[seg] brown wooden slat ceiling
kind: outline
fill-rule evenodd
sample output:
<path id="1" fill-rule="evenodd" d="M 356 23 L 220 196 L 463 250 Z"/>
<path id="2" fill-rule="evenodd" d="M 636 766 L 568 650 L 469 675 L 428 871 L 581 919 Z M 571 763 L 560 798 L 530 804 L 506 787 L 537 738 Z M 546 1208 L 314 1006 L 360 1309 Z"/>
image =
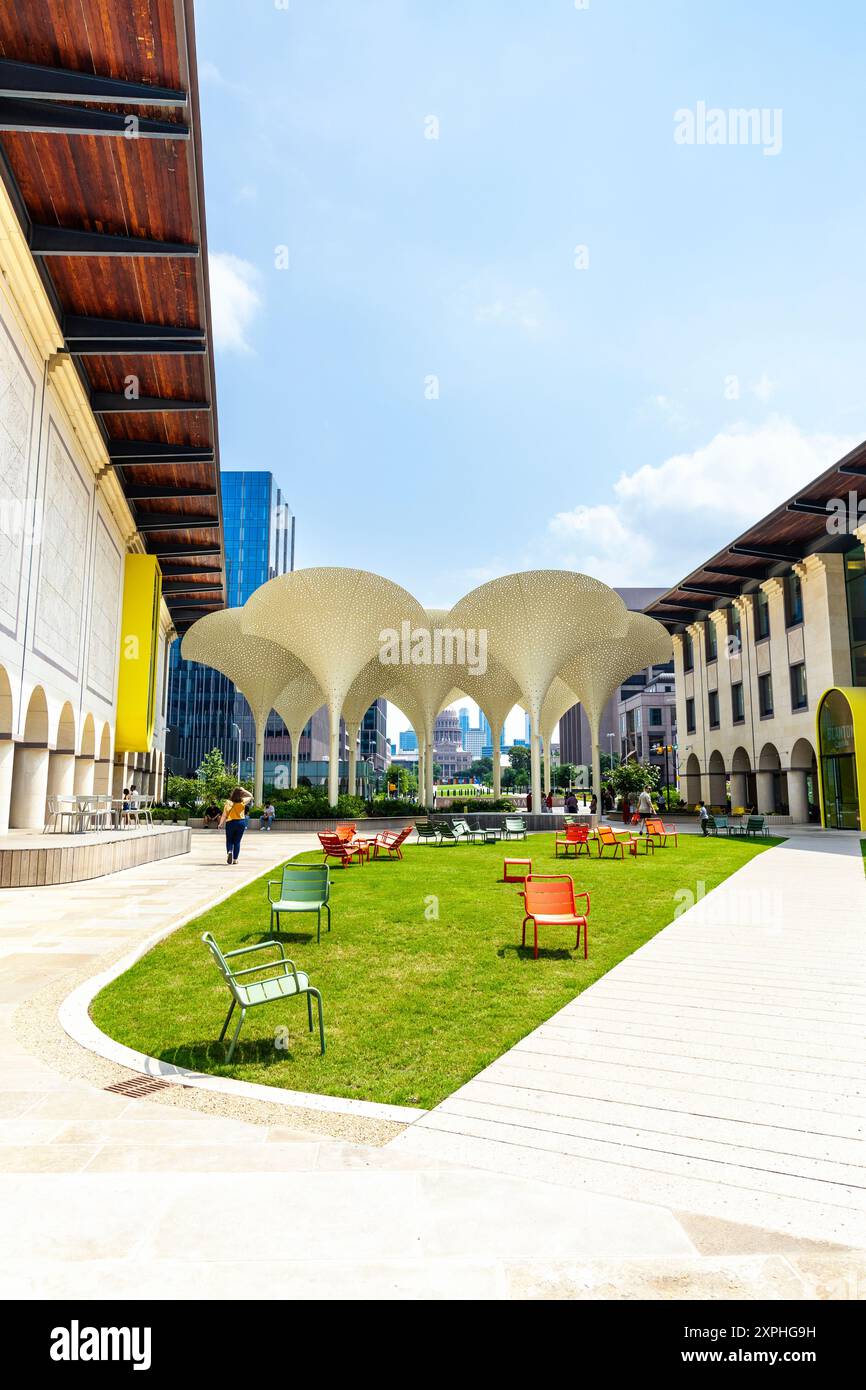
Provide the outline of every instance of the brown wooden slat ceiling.
<path id="1" fill-rule="evenodd" d="M 166 593 L 182 631 L 197 613 L 224 606 L 225 590 L 216 406 L 208 286 L 192 0 L 4 0 L 0 13 L 0 164 L 82 379 L 87 388 L 124 490 L 142 527 L 158 516 L 160 529 L 142 531 L 149 551 L 160 554 L 173 588 L 220 585 L 217 594 Z M 63 242 L 60 254 L 44 254 L 43 228 L 130 238 L 182 247 L 184 254 L 141 255 L 141 246 Z M 212 458 L 120 459 L 124 442 L 207 449 Z M 107 112 L 160 123 L 158 135 L 128 139 L 122 132 L 90 133 Z M 130 325 L 200 331 L 178 351 L 156 351 L 156 343 L 136 341 Z M 139 397 L 151 399 L 148 411 L 115 410 L 102 394 L 122 397 L 128 378 L 137 377 Z M 85 75 L 160 88 L 151 104 L 151 92 L 86 88 Z M 49 126 L 67 124 L 71 114 L 87 133 L 45 131 L 46 111 Z M 158 409 L 164 401 L 186 401 L 199 409 Z M 72 320 L 81 317 L 103 321 L 93 329 Z M 178 139 L 161 124 L 179 127 Z"/>
<path id="2" fill-rule="evenodd" d="M 729 599 L 725 592 L 719 592 L 718 601 L 700 589 L 738 592 L 790 567 L 793 561 L 816 552 L 849 549 L 857 543 L 852 535 L 841 535 L 829 530 L 826 504 L 833 499 L 848 501 L 853 494 L 855 513 L 861 502 L 866 503 L 866 446 L 864 442 L 735 540 L 644 610 L 667 625 L 670 630 L 679 630 Z M 804 504 L 822 509 L 814 513 L 800 509 Z"/>

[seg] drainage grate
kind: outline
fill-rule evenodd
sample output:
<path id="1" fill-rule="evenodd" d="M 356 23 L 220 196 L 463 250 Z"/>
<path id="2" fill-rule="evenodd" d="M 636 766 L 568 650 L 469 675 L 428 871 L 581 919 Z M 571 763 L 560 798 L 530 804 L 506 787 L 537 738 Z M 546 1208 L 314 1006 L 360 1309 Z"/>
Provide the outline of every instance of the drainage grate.
<path id="1" fill-rule="evenodd" d="M 125 1096 L 129 1098 L 140 1098 L 169 1087 L 171 1083 L 158 1078 L 141 1075 L 108 1086 L 103 1088 L 108 1092 Z"/>

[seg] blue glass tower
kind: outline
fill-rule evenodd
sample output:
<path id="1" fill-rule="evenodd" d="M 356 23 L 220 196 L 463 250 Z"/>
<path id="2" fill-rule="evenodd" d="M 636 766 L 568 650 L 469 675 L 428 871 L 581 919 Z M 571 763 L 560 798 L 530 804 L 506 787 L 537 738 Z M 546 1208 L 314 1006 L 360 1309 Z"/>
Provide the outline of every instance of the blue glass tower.
<path id="1" fill-rule="evenodd" d="M 231 682 L 211 668 L 183 660 L 178 641 L 171 647 L 168 701 L 167 765 L 170 771 L 192 776 L 207 752 L 219 747 L 227 764 L 240 763 L 240 779 L 251 776 L 254 747 L 253 721 L 248 707 Z M 238 471 L 221 473 L 228 607 L 240 607 L 261 584 L 294 568 L 295 519 L 272 474 L 265 471 Z M 284 723 L 273 713 L 267 726 L 265 760 L 285 760 L 290 746 Z"/>

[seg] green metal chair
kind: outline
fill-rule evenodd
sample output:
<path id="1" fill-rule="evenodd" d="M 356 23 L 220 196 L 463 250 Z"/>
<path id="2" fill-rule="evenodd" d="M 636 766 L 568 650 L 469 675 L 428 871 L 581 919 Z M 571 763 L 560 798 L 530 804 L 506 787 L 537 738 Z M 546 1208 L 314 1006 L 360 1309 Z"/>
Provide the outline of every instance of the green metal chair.
<path id="1" fill-rule="evenodd" d="M 761 815 L 752 816 L 750 815 L 747 820 L 746 825 L 741 829 L 741 833 L 747 837 L 753 835 L 769 835 L 769 827 L 765 816 Z"/>
<path id="2" fill-rule="evenodd" d="M 443 820 L 438 822 L 436 828 L 439 834 L 439 842 L 440 846 L 444 844 L 459 844 L 459 838 L 452 823 L 448 821 Z"/>
<path id="3" fill-rule="evenodd" d="M 317 915 L 317 943 L 320 942 L 322 908 L 327 912 L 328 931 L 331 931 L 331 911 L 329 903 L 330 884 L 329 867 L 322 865 L 302 865 L 290 864 L 283 867 L 281 880 L 269 880 L 267 888 L 270 905 L 270 930 L 280 931 L 280 913 L 309 913 L 315 911 Z M 275 900 L 272 894 L 272 887 L 279 888 L 279 897 Z"/>
<path id="4" fill-rule="evenodd" d="M 465 820 L 460 819 L 452 821 L 452 828 L 458 840 L 467 840 L 471 842 L 484 839 L 484 831 L 478 828 L 474 828 Z"/>
<path id="5" fill-rule="evenodd" d="M 420 820 L 415 822 L 415 828 L 418 841 L 438 843 L 440 838 L 439 829 L 431 820 Z"/>
<path id="6" fill-rule="evenodd" d="M 227 1053 L 227 1061 L 231 1062 L 247 1011 L 252 1007 L 306 994 L 309 1031 L 313 1031 L 312 998 L 317 1000 L 320 1040 L 320 1052 L 324 1056 L 325 1048 L 322 1001 L 320 992 L 311 986 L 307 974 L 297 970 L 294 962 L 286 958 L 282 942 L 268 941 L 252 946 L 223 953 L 211 933 L 205 932 L 201 939 L 208 946 L 232 996 L 232 1002 L 218 1040 L 223 1040 L 236 1006 L 240 1007 L 240 1018 Z M 228 963 L 233 958 L 265 950 L 274 946 L 279 952 L 279 958 L 236 971 Z M 270 971 L 278 972 L 269 978 L 243 982 L 241 978 Z"/>
<path id="7" fill-rule="evenodd" d="M 507 840 L 514 839 L 527 839 L 527 834 L 524 819 L 520 816 L 512 817 L 506 816 L 503 831 L 503 838 Z"/>
<path id="8" fill-rule="evenodd" d="M 731 826 L 727 817 L 718 815 L 714 816 L 710 815 L 707 821 L 707 826 L 708 834 L 718 834 L 718 832 L 723 830 L 729 835 L 734 827 Z"/>

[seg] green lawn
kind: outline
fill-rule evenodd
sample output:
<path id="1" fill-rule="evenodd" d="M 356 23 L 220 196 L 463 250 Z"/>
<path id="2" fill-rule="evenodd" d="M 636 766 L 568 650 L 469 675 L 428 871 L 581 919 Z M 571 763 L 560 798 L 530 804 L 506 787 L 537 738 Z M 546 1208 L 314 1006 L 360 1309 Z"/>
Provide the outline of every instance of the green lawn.
<path id="1" fill-rule="evenodd" d="M 536 872 L 563 872 L 564 863 L 554 860 L 553 833 L 508 846 L 409 846 L 402 862 L 382 860 L 332 870 L 333 931 L 315 944 L 315 917 L 283 919 L 288 953 L 323 992 L 328 1052 L 321 1058 L 315 1037 L 307 1033 L 305 1003 L 291 1000 L 250 1011 L 231 1067 L 224 1065 L 225 1046 L 216 1042 L 230 999 L 200 935 L 210 929 L 224 950 L 269 938 L 265 877 L 252 884 L 166 939 L 99 995 L 92 1005 L 93 1020 L 108 1035 L 138 1050 L 176 1064 L 274 1086 L 423 1107 L 437 1103 L 665 926 L 683 901 L 681 890 L 709 891 L 754 856 L 780 841 L 681 836 L 678 848 L 661 849 L 647 859 L 569 861 L 576 888 L 590 890 L 589 961 L 572 951 L 574 939 L 566 930 L 541 932 L 539 961 L 519 947 L 522 903 L 517 886 L 501 883 L 503 854 L 530 855 Z M 274 1048 L 274 1032 L 282 1024 L 290 1029 L 289 1051 Z M 317 853 L 297 857 L 319 863 Z"/>

